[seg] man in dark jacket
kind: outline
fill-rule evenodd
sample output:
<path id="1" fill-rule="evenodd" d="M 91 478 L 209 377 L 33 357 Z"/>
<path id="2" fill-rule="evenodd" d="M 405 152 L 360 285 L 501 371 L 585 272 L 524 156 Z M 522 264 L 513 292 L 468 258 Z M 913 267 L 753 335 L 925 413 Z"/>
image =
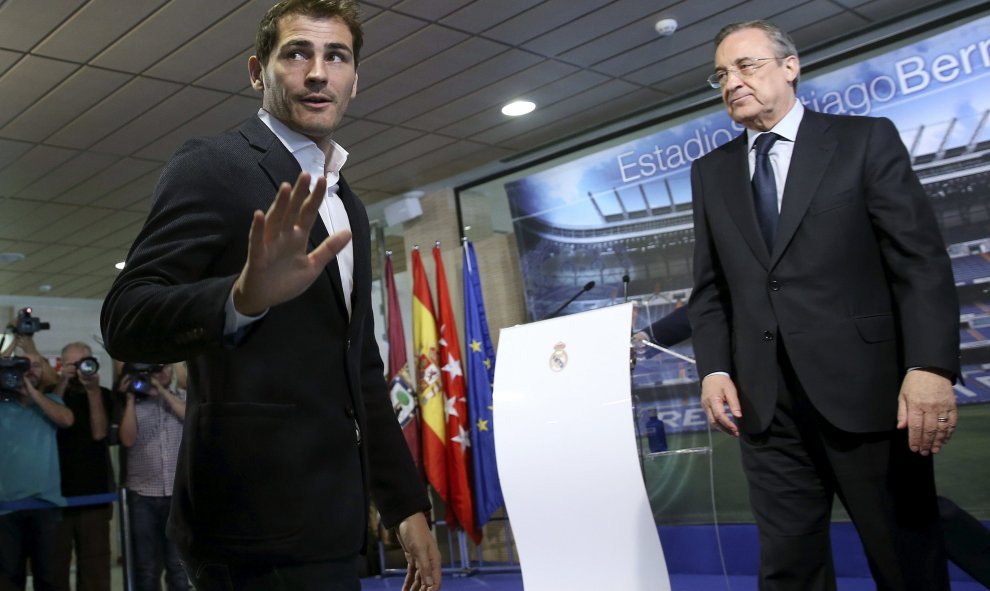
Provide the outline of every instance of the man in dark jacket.
<path id="1" fill-rule="evenodd" d="M 357 89 L 357 67 L 363 36 L 355 2 L 348 0 L 285 0 L 271 9 L 259 25 L 255 53 L 248 63 L 252 87 L 263 94 L 262 110 L 237 131 L 185 143 L 164 169 L 148 219 L 103 307 L 103 331 L 111 355 L 122 360 L 165 363 L 188 360 L 189 398 L 169 526 L 197 589 L 359 589 L 354 560 L 364 547 L 369 500 L 374 499 L 386 526 L 396 526 L 410 566 L 407 583 L 415 589 L 440 587 L 439 553 L 424 514 L 430 505 L 391 408 L 373 328 L 370 233 L 366 210 L 339 173 L 348 153 L 330 138 Z"/>

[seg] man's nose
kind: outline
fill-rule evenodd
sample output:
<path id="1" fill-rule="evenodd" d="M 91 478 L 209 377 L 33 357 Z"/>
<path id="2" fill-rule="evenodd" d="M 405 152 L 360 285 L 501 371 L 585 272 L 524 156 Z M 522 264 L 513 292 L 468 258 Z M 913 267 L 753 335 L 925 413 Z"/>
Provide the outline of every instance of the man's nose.
<path id="1" fill-rule="evenodd" d="M 327 80 L 327 64 L 321 59 L 312 59 L 312 64 L 307 73 L 307 81 L 322 82 Z"/>

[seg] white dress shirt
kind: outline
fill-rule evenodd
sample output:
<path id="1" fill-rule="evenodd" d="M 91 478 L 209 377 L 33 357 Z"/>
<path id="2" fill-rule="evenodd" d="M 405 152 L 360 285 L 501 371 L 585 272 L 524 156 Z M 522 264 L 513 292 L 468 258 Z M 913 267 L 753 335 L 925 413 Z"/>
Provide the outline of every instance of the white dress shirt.
<path id="1" fill-rule="evenodd" d="M 789 112 L 772 128 L 768 132 L 777 133 L 780 137 L 773 145 L 768 154 L 776 182 L 778 212 L 780 211 L 790 163 L 799 126 L 804 114 L 803 104 L 798 100 Z M 750 178 L 754 176 L 756 154 L 754 146 L 757 137 L 765 132 L 747 129 L 748 151 Z"/>

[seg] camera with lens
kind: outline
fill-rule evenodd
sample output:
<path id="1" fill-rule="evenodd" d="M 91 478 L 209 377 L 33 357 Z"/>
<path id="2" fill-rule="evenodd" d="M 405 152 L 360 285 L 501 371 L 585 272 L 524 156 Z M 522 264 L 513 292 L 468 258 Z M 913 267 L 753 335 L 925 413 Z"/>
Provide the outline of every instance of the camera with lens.
<path id="1" fill-rule="evenodd" d="M 46 322 L 42 322 L 39 318 L 32 316 L 32 310 L 29 306 L 18 311 L 15 323 L 12 328 L 16 334 L 30 336 L 41 330 L 46 330 L 50 329 L 50 324 Z"/>
<path id="2" fill-rule="evenodd" d="M 147 397 L 154 386 L 151 380 L 152 374 L 159 372 L 165 367 L 161 364 L 139 363 L 129 363 L 124 369 L 124 373 L 130 380 L 128 391 L 140 397 Z"/>
<path id="3" fill-rule="evenodd" d="M 0 358 L 0 401 L 8 401 L 15 400 L 19 395 L 24 382 L 24 376 L 31 367 L 31 363 L 30 359 L 26 357 L 15 356 Z"/>
<path id="4" fill-rule="evenodd" d="M 81 359 L 74 364 L 77 368 L 79 374 L 86 377 L 90 377 L 98 373 L 100 366 L 98 360 L 94 357 L 90 356 Z"/>

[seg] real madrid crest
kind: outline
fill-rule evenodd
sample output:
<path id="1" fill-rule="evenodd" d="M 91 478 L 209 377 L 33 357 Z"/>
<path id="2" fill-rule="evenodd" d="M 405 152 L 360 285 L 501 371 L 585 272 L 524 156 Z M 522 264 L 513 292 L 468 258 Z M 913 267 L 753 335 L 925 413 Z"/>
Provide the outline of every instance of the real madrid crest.
<path id="1" fill-rule="evenodd" d="M 565 350 L 566 344 L 562 342 L 558 342 L 554 347 L 554 351 L 551 355 L 549 361 L 550 369 L 555 372 L 560 372 L 567 366 L 568 360 L 568 355 Z"/>

